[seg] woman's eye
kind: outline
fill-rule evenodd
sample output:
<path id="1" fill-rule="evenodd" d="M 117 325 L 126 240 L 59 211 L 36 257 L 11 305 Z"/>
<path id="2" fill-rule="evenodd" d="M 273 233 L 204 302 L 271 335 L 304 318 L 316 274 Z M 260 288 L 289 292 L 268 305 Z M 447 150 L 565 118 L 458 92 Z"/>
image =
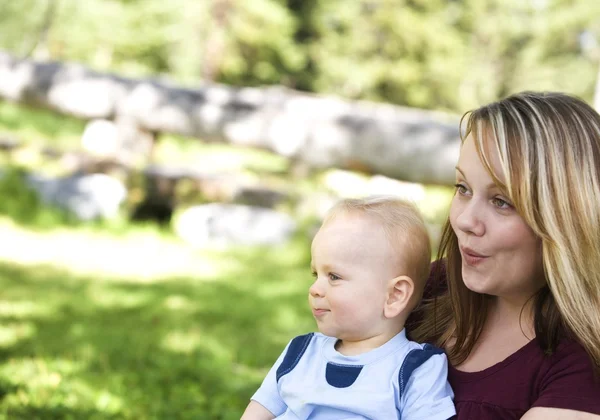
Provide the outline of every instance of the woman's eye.
<path id="1" fill-rule="evenodd" d="M 510 203 L 503 199 L 496 197 L 492 199 L 492 201 L 493 205 L 500 209 L 508 209 L 512 208 L 512 205 Z"/>
<path id="2" fill-rule="evenodd" d="M 458 183 L 454 185 L 455 187 L 456 192 L 461 195 L 465 195 L 468 191 L 467 187 L 463 184 L 462 183 Z"/>
<path id="3" fill-rule="evenodd" d="M 329 279 L 333 281 L 341 279 L 340 278 L 340 277 L 332 273 L 329 273 L 328 275 Z"/>

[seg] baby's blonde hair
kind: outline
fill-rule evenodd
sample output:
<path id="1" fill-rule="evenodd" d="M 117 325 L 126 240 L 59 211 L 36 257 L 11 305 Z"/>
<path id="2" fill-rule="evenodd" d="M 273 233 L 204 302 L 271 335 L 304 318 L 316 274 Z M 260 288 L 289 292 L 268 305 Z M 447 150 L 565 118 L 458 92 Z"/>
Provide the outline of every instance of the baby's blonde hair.
<path id="1" fill-rule="evenodd" d="M 412 299 L 415 304 L 420 300 L 424 286 L 429 274 L 431 257 L 431 242 L 425 222 L 421 214 L 415 205 L 398 197 L 392 196 L 377 195 L 363 198 L 349 198 L 338 201 L 329 211 L 323 221 L 323 225 L 340 215 L 363 215 L 381 225 L 391 245 L 398 255 L 398 263 L 408 272 L 402 273 L 411 277 L 415 284 L 415 292 Z"/>

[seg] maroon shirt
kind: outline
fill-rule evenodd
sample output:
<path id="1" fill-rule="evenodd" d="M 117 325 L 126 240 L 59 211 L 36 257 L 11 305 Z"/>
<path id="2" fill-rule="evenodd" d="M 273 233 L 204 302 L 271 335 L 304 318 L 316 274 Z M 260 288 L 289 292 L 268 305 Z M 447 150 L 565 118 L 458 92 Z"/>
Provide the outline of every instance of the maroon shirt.
<path id="1" fill-rule="evenodd" d="M 590 359 L 582 346 L 575 342 L 562 341 L 553 355 L 547 356 L 541 351 L 536 338 L 501 362 L 482 371 L 469 373 L 460 371 L 449 366 L 449 381 L 455 394 L 455 402 L 458 420 L 475 419 L 479 420 L 506 419 L 520 419 L 531 407 L 547 407 L 568 409 L 600 414 L 600 380 L 595 379 Z"/>
<path id="2" fill-rule="evenodd" d="M 459 371 L 450 365 L 448 379 L 454 391 L 457 414 L 456 420 L 488 420 L 519 419 L 530 409 L 534 407 L 560 408 L 600 414 L 600 378 L 595 377 L 592 362 L 582 346 L 575 341 L 563 340 L 552 355 L 545 355 L 535 338 L 501 362 L 481 371 L 471 373 Z M 443 293 L 446 289 L 445 278 L 438 279 L 436 286 L 432 275 L 428 281 L 423 297 L 430 297 Z M 416 314 L 407 321 L 408 331 L 419 322 Z"/>

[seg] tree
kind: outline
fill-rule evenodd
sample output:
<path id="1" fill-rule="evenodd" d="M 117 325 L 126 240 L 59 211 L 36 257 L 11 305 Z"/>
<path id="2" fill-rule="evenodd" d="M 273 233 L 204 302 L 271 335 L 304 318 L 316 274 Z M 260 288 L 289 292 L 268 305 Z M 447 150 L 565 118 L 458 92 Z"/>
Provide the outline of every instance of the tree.
<path id="1" fill-rule="evenodd" d="M 460 80 L 465 52 L 460 33 L 454 25 L 456 10 L 456 4 L 443 0 L 424 1 L 392 0 L 359 0 L 351 3 L 341 0 L 320 2 L 318 15 L 321 36 L 314 48 L 319 74 L 315 86 L 318 91 L 334 93 L 347 97 L 372 99 L 422 108 L 456 109 L 454 89 Z"/>
<path id="2" fill-rule="evenodd" d="M 132 77 L 160 75 L 190 86 L 212 81 L 238 86 L 280 85 L 309 92 L 326 93 L 353 99 L 367 99 L 426 109 L 439 109 L 458 113 L 519 90 L 544 89 L 562 90 L 592 100 L 598 64 L 580 49 L 580 34 L 588 32 L 600 37 L 600 2 L 585 0 L 207 0 L 86 0 L 77 2 L 53 0 L 0 1 L 0 47 L 24 57 L 39 45 L 45 45 L 50 59 L 81 62 L 99 70 L 108 70 Z"/>
<path id="3" fill-rule="evenodd" d="M 595 67 L 582 53 L 578 41 L 581 33 L 593 26 L 600 16 L 600 3 L 583 0 L 464 0 L 458 26 L 468 37 L 469 48 L 467 57 L 468 67 L 457 93 L 461 100 L 463 108 L 468 108 L 492 101 L 517 91 L 526 90 L 559 90 L 578 95 L 590 100 L 592 96 Z"/>

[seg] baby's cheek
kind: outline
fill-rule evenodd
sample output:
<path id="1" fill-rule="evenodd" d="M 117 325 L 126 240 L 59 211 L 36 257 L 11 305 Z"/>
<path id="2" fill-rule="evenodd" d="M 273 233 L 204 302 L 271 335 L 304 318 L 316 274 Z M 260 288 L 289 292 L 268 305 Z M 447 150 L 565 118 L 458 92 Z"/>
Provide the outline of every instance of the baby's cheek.
<path id="1" fill-rule="evenodd" d="M 348 305 L 343 308 L 344 316 L 345 319 L 350 321 L 353 325 L 358 326 L 370 322 L 369 319 L 371 318 L 372 308 L 362 300 L 358 298 L 353 305 Z"/>

